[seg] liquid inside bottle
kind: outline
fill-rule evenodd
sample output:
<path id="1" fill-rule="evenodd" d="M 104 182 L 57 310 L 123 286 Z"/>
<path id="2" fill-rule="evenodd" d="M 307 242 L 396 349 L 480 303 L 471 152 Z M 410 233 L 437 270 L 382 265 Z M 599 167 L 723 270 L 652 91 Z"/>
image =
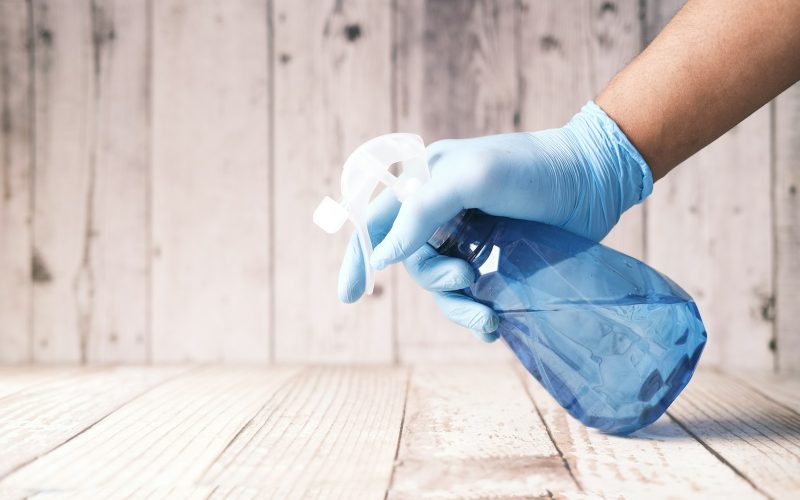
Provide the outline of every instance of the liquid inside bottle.
<path id="1" fill-rule="evenodd" d="M 539 223 L 491 216 L 476 210 L 466 210 L 437 232 L 431 241 L 440 253 L 468 260 L 476 272 L 477 281 L 463 292 L 495 310 L 500 318 L 499 333 L 525 367 L 569 413 L 587 426 L 618 434 L 630 433 L 657 420 L 689 381 L 704 347 L 707 335 L 695 303 L 688 294 L 668 278 L 638 260 L 559 228 Z"/>

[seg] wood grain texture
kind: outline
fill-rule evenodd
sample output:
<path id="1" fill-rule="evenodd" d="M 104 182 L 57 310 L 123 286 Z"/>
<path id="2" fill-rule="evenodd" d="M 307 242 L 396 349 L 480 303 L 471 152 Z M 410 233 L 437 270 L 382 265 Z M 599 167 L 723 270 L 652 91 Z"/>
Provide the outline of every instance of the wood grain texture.
<path id="1" fill-rule="evenodd" d="M 444 138 L 459 138 L 514 131 L 517 100 L 517 76 L 515 70 L 515 3 L 500 1 L 440 1 L 417 0 L 397 3 L 395 13 L 395 111 L 398 130 L 419 133 L 427 143 Z M 510 357 L 509 351 L 500 343 L 486 345 L 471 335 L 469 331 L 447 321 L 435 305 L 433 298 L 417 286 L 402 268 L 397 271 L 397 356 L 404 361 L 442 361 L 506 359 Z"/>
<path id="2" fill-rule="evenodd" d="M 573 419 L 521 368 L 506 364 L 437 364 L 411 367 L 393 366 L 247 366 L 90 368 L 72 369 L 15 367 L 0 369 L 0 498 L 414 498 L 795 498 L 799 490 L 800 422 L 797 378 L 744 374 L 739 378 L 700 370 L 663 419 L 627 438 L 612 436 L 587 429 Z"/>
<path id="3" fill-rule="evenodd" d="M 524 130 L 535 130 L 562 126 L 589 100 L 594 98 L 618 71 L 640 52 L 642 44 L 637 2 L 629 0 L 617 2 L 547 1 L 541 2 L 523 1 L 519 21 L 520 43 L 521 125 Z"/>
<path id="4" fill-rule="evenodd" d="M 0 367 L 0 399 L 25 389 L 61 377 L 69 376 L 77 368 L 68 368 L 28 365 L 23 366 L 4 366 Z"/>
<path id="5" fill-rule="evenodd" d="M 270 294 L 269 155 L 268 35 L 266 2 L 202 0 L 153 1 L 153 107 L 152 130 L 153 164 L 152 193 L 153 258 L 152 269 L 152 358 L 156 361 L 181 360 L 240 360 L 263 361 L 269 359 Z"/>
<path id="6" fill-rule="evenodd" d="M 36 115 L 34 245 L 30 272 L 34 283 L 33 347 L 36 361 L 119 361 L 140 362 L 146 359 L 147 301 L 147 139 L 149 135 L 147 97 L 147 4 L 107 0 L 70 5 L 42 0 L 33 2 L 35 90 Z"/>
<path id="7" fill-rule="evenodd" d="M 0 399 L 0 449 L 4 450 L 0 457 L 0 484 L 13 471 L 60 446 L 134 398 L 185 369 L 172 367 L 157 368 L 133 368 L 87 369 L 77 374 L 65 376 L 53 382 L 31 386 Z"/>
<path id="8" fill-rule="evenodd" d="M 587 102 L 595 97 L 618 71 L 642 50 L 642 35 L 639 17 L 639 2 L 631 0 L 613 2 L 548 0 L 549 1 L 522 1 L 519 22 L 519 37 L 520 128 L 531 131 L 562 126 Z M 639 259 L 644 258 L 644 206 L 637 206 L 627 211 L 603 243 Z"/>
<path id="9" fill-rule="evenodd" d="M 85 360 L 92 362 L 144 362 L 148 360 L 149 226 L 149 104 L 149 25 L 147 2 L 132 2 L 121 0 L 93 0 L 90 7 L 93 93 L 92 136 L 88 160 L 90 169 L 87 232 L 84 236 L 82 265 L 88 281 L 86 318 L 81 321 L 85 330 Z"/>
<path id="10" fill-rule="evenodd" d="M 33 277 L 33 359 L 42 362 L 77 362 L 86 360 L 92 313 L 93 277 L 89 249 L 92 227 L 91 219 L 95 166 L 90 158 L 97 137 L 93 118 L 96 108 L 96 83 L 91 35 L 91 15 L 89 1 L 82 1 L 75 4 L 56 1 L 39 0 L 32 2 L 35 94 L 35 158 L 32 273 Z"/>
<path id="11" fill-rule="evenodd" d="M 217 495 L 217 488 L 206 486 L 143 486 L 136 483 L 118 488 L 111 487 L 87 488 L 65 491 L 56 491 L 8 490 L 19 492 L 17 497 L 10 497 L 28 500 L 73 500 L 123 498 L 128 499 L 167 500 L 207 500 L 213 498 L 225 498 Z M 4 491 L 0 489 L 0 496 Z M 235 498 L 231 496 L 226 498 Z"/>
<path id="12" fill-rule="evenodd" d="M 193 371 L 163 384 L 140 396 L 76 437 L 45 456 L 14 472 L 3 481 L 3 486 L 19 489 L 78 490 L 104 489 L 107 498 L 122 498 L 127 490 L 154 485 L 190 487 L 194 485 L 261 409 L 272 401 L 279 389 L 294 375 L 299 372 L 300 368 L 220 368 L 216 367 Z M 126 450 L 125 454 L 119 454 L 117 450 Z"/>
<path id="13" fill-rule="evenodd" d="M 0 362 L 23 362 L 31 360 L 31 253 L 32 229 L 30 223 L 31 216 L 33 163 L 32 75 L 30 69 L 29 47 L 32 34 L 28 6 L 22 2 L 2 1 L 0 5 L 0 278 Z"/>
<path id="14" fill-rule="evenodd" d="M 736 380 L 746 385 L 750 386 L 768 398 L 791 409 L 800 414 L 800 378 L 792 375 L 768 373 L 760 372 L 750 372 L 738 373 L 730 376 Z"/>
<path id="15" fill-rule="evenodd" d="M 774 310 L 777 357 L 777 369 L 783 373 L 800 373 L 800 84 L 796 84 L 775 100 L 772 105 L 773 121 L 774 174 L 773 181 L 773 205 L 775 252 L 774 272 L 775 280 Z"/>
<path id="16" fill-rule="evenodd" d="M 306 2 L 275 0 L 273 7 L 275 45 L 274 58 L 274 168 L 275 202 L 274 207 L 275 359 L 281 361 L 387 361 L 392 359 L 392 282 L 390 273 L 379 273 L 376 293 L 351 306 L 339 304 L 336 294 L 338 270 L 349 235 L 345 230 L 333 238 L 311 224 L 311 213 L 326 194 L 339 199 L 342 165 L 352 150 L 367 139 L 391 131 L 391 101 L 390 2 L 369 0 Z"/>
<path id="17" fill-rule="evenodd" d="M 706 446 L 757 489 L 772 498 L 793 498 L 800 487 L 800 477 L 796 474 L 800 467 L 800 413 L 731 378 L 712 372 L 699 372 L 669 411 L 670 415 L 696 439 Z"/>
<path id="18" fill-rule="evenodd" d="M 510 365 L 474 364 L 470 365 L 424 365 L 415 367 L 411 378 L 400 445 L 392 483 L 388 498 L 525 498 L 577 492 L 578 487 L 571 476 L 513 369 Z"/>
<path id="19" fill-rule="evenodd" d="M 652 425 L 627 437 L 614 436 L 586 428 L 577 420 L 569 416 L 536 380 L 520 367 L 518 371 L 550 432 L 554 441 L 561 451 L 575 476 L 589 497 L 617 498 L 765 498 L 758 491 L 712 454 L 669 417 L 664 416 Z"/>
<path id="20" fill-rule="evenodd" d="M 272 498 L 379 498 L 384 495 L 392 472 L 392 461 L 397 447 L 406 391 L 407 369 L 391 367 L 347 367 L 310 369 L 281 388 L 247 424 L 208 470 L 202 482 L 229 488 L 249 488 L 251 493 Z M 239 496 L 248 492 L 238 490 Z"/>

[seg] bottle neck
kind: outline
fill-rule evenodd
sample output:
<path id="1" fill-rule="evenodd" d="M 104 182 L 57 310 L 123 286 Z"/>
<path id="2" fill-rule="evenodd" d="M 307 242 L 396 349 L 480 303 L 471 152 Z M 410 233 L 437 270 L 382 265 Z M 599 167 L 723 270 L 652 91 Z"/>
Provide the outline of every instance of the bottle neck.
<path id="1" fill-rule="evenodd" d="M 464 219 L 467 214 L 468 210 L 463 210 L 444 225 L 438 228 L 432 237 L 427 241 L 437 252 L 442 253 L 449 249 L 453 244 L 455 239 L 461 230 L 464 223 Z"/>
<path id="2" fill-rule="evenodd" d="M 439 254 L 463 259 L 473 264 L 487 243 L 491 241 L 493 232 L 497 223 L 498 219 L 482 212 L 477 209 L 467 209 L 462 211 L 447 223 L 436 231 L 429 242 Z"/>

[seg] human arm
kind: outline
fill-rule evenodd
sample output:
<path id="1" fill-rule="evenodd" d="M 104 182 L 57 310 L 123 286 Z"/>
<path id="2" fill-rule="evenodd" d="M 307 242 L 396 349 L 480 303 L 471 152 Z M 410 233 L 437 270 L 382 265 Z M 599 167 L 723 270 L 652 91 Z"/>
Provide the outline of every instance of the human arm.
<path id="1" fill-rule="evenodd" d="M 707 145 L 800 79 L 800 0 L 690 0 L 645 50 L 616 76 L 596 99 L 597 103 L 620 127 L 646 160 L 656 181 L 677 165 Z"/>

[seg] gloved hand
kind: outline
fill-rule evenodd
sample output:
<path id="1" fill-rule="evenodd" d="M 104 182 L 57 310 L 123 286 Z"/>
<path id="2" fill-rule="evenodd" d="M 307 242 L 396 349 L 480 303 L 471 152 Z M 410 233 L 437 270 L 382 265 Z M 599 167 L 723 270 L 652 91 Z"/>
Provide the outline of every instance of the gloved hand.
<path id="1" fill-rule="evenodd" d="M 424 288 L 433 292 L 439 307 L 452 321 L 468 328 L 485 341 L 497 339 L 498 316 L 489 308 L 458 292 L 474 282 L 475 276 L 469 264 L 462 260 L 439 255 L 427 242 L 437 229 L 466 208 L 476 208 L 492 215 L 536 221 L 560 227 L 599 242 L 618 221 L 624 211 L 643 200 L 652 190 L 652 174 L 645 161 L 612 119 L 591 101 L 565 127 L 532 133 L 514 133 L 459 140 L 437 141 L 426 148 L 432 179 L 401 205 L 388 189 L 371 202 L 368 229 L 375 248 L 370 263 L 376 270 L 403 260 L 410 275 Z M 344 303 L 354 302 L 364 293 L 365 281 L 361 251 L 355 234 L 346 252 L 339 276 L 339 297 Z"/>

